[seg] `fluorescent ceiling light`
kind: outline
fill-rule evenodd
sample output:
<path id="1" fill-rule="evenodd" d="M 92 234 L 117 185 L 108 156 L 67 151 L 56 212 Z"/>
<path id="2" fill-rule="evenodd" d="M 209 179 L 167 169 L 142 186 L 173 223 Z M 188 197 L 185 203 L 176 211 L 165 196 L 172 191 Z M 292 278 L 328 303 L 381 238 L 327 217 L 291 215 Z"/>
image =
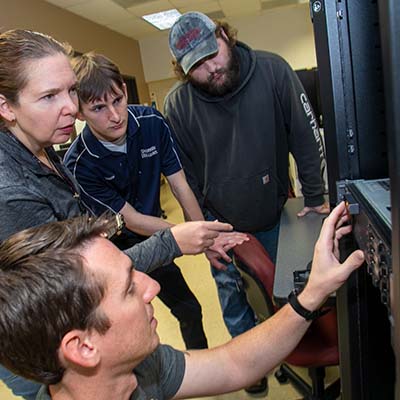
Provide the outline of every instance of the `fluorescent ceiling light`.
<path id="1" fill-rule="evenodd" d="M 169 29 L 174 23 L 181 15 L 179 11 L 175 9 L 165 11 L 156 13 L 142 16 L 142 18 L 160 30 L 162 30 Z"/>

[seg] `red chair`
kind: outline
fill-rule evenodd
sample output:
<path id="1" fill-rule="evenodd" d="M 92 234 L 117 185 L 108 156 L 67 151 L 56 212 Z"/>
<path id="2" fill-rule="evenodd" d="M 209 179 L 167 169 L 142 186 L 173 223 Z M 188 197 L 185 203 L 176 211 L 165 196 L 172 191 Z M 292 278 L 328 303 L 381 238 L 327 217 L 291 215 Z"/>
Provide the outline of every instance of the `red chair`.
<path id="1" fill-rule="evenodd" d="M 325 367 L 339 365 L 338 341 L 336 313 L 334 306 L 331 311 L 314 321 L 305 335 L 294 351 L 286 358 L 285 363 L 280 366 L 275 375 L 281 384 L 289 380 L 306 399 L 315 400 L 330 400 L 337 399 L 340 394 L 340 380 L 338 379 L 326 388 L 324 384 L 325 372 Z M 266 251 L 259 241 L 253 236 L 249 234 L 250 240 L 234 248 L 234 262 L 242 275 L 249 302 L 260 321 L 264 320 L 278 310 L 273 301 L 273 286 L 275 271 L 275 267 Z M 288 364 L 295 366 L 307 368 L 311 381 L 311 386 L 295 372 Z"/>

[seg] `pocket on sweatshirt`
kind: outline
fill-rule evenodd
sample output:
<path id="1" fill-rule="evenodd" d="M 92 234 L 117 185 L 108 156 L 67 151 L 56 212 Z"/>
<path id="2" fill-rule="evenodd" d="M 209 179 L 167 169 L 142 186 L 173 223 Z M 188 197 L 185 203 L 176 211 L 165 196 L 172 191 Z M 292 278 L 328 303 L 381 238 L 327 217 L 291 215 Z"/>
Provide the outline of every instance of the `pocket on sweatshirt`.
<path id="1" fill-rule="evenodd" d="M 253 232 L 268 229 L 273 227 L 278 221 L 279 216 L 278 203 L 278 185 L 276 181 L 272 176 L 269 169 L 266 169 L 249 177 L 233 178 L 218 182 L 209 181 L 208 185 L 205 192 L 205 206 L 217 217 L 232 224 L 235 230 Z"/>

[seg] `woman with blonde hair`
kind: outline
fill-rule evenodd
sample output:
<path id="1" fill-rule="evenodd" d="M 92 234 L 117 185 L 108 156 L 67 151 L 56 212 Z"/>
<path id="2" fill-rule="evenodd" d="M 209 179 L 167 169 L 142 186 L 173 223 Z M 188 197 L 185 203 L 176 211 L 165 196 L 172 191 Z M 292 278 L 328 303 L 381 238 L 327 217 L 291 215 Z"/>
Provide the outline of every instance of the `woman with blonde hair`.
<path id="1" fill-rule="evenodd" d="M 76 88 L 76 78 L 70 64 L 70 49 L 46 34 L 19 29 L 0 33 L 0 236 L 0 241 L 23 229 L 53 221 L 63 220 L 91 212 L 81 200 L 79 186 L 68 170 L 64 166 L 52 146 L 66 142 L 72 133 L 78 108 L 78 100 Z M 157 233 L 145 241 L 127 250 L 135 266 L 145 272 L 171 262 L 174 258 L 183 254 L 195 254 L 203 251 L 213 244 L 220 230 L 232 230 L 230 225 L 217 222 L 198 221 L 177 225 L 171 228 Z M 13 391 L 16 395 L 33 400 L 40 386 L 16 376 L 0 365 L 0 377 Z"/>

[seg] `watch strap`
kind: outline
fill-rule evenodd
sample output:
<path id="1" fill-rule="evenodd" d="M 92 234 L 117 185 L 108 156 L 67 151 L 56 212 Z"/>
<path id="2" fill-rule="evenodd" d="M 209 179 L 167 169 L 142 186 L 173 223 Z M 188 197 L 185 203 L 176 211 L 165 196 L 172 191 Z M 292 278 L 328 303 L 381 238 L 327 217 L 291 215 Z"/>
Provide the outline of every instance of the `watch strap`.
<path id="1" fill-rule="evenodd" d="M 303 307 L 299 302 L 297 297 L 299 293 L 295 290 L 294 290 L 289 294 L 288 299 L 288 301 L 296 313 L 297 313 L 308 321 L 313 320 L 323 315 L 324 315 L 330 311 L 330 308 L 320 309 L 313 311 L 311 311 Z"/>

